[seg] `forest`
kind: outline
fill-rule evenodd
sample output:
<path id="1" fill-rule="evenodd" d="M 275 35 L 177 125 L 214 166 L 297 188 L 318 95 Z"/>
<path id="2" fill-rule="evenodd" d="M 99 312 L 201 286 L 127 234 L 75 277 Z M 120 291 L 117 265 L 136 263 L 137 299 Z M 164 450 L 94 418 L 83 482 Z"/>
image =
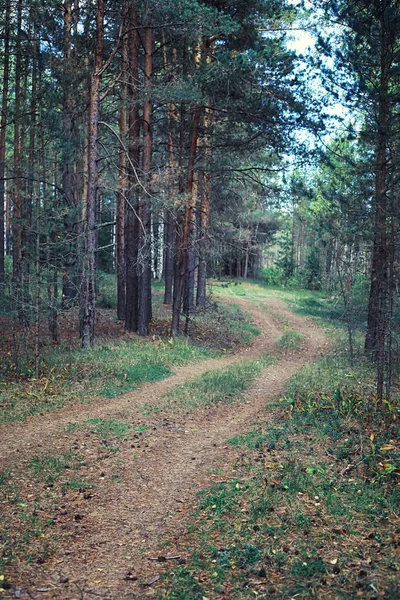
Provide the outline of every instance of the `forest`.
<path id="1" fill-rule="evenodd" d="M 400 594 L 398 570 L 400 443 L 398 438 L 400 301 L 400 0 L 39 0 L 0 0 L 0 437 L 0 490 L 5 515 L 0 530 L 0 597 L 11 598 L 200 598 L 395 598 Z"/>

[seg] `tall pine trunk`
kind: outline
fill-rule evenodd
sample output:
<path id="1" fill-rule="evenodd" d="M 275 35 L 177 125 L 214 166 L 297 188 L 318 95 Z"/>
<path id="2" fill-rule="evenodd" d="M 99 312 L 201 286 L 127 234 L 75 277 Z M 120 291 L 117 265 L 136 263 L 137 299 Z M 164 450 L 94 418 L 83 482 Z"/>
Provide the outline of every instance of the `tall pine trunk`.
<path id="1" fill-rule="evenodd" d="M 96 222 L 98 179 L 98 161 L 99 155 L 98 142 L 100 95 L 100 88 L 102 73 L 104 38 L 104 0 L 97 0 L 96 17 L 96 45 L 94 70 L 91 77 L 89 117 L 89 140 L 88 181 L 86 227 L 86 236 L 84 284 L 84 300 L 82 309 L 81 326 L 82 348 L 88 348 L 93 346 L 94 340 L 96 300 L 95 272 L 96 256 Z"/>
<path id="2" fill-rule="evenodd" d="M 15 298 L 15 302 L 20 320 L 22 320 L 22 308 L 23 304 L 22 299 L 22 195 L 21 184 L 22 180 L 21 121 L 21 49 L 22 23 L 22 0 L 18 0 L 17 11 L 17 33 L 15 50 L 16 54 L 15 71 L 15 98 L 14 121 L 14 174 L 13 197 L 12 237 L 13 259 L 13 290 Z"/>
<path id="3" fill-rule="evenodd" d="M 127 207 L 125 244 L 126 254 L 126 301 L 125 330 L 131 332 L 136 332 L 138 325 L 138 239 L 139 235 L 138 202 L 138 187 L 140 151 L 140 117 L 138 105 L 139 87 L 139 50 L 140 44 L 139 29 L 139 21 L 136 3 L 130 1 L 129 12 L 129 27 L 128 44 L 129 66 L 129 86 L 128 90 L 129 110 L 129 190 Z"/>
<path id="4" fill-rule="evenodd" d="M 63 172 L 62 176 L 63 198 L 66 207 L 65 222 L 65 247 L 63 261 L 62 302 L 63 308 L 68 308 L 73 305 L 76 295 L 76 287 L 73 280 L 73 271 L 76 261 L 76 250 L 75 246 L 76 238 L 75 225 L 76 221 L 74 195 L 74 174 L 73 131 L 73 100 L 75 91 L 72 87 L 71 80 L 73 71 L 72 58 L 72 4 L 70 0 L 64 4 L 64 6 L 63 75 L 64 88 L 63 93 L 63 117 L 62 121 L 63 133 L 63 139 L 62 160 Z"/>
<path id="5" fill-rule="evenodd" d="M 204 134 L 202 142 L 204 155 L 203 168 L 201 175 L 201 187 L 200 216 L 199 220 L 200 226 L 200 232 L 198 244 L 199 248 L 199 260 L 196 305 L 203 308 L 206 304 L 207 258 L 208 235 L 210 225 L 211 199 L 211 179 L 212 157 L 212 133 L 214 118 L 214 113 L 212 108 L 206 107 L 204 117 Z M 213 45 L 210 50 L 213 52 Z"/>
<path id="6" fill-rule="evenodd" d="M 10 65 L 10 23 L 11 1 L 7 0 L 5 8 L 4 54 L 3 75 L 3 85 L 1 111 L 0 132 L 0 285 L 4 283 L 5 273 L 5 168 L 6 146 L 6 135 L 8 108 L 9 69 Z"/>
<path id="7" fill-rule="evenodd" d="M 365 351 L 372 354 L 377 362 L 377 396 L 382 399 L 384 389 L 385 369 L 385 353 L 387 294 L 387 270 L 388 266 L 387 245 L 387 153 L 389 134 L 389 71 L 391 59 L 391 55 L 386 28 L 386 18 L 384 7 L 381 11 L 380 78 L 378 106 L 378 112 L 376 152 L 375 198 L 374 242 L 373 246 L 371 279 L 368 309 L 368 318 L 365 342 Z"/>
<path id="8" fill-rule="evenodd" d="M 187 274 L 189 258 L 189 251 L 191 226 L 194 215 L 196 198 L 193 193 L 194 174 L 201 113 L 201 107 L 195 106 L 192 111 L 190 144 L 187 177 L 186 192 L 185 212 L 181 238 L 177 254 L 175 279 L 171 331 L 172 336 L 178 335 L 180 324 L 180 317 L 184 291 L 185 281 Z"/>
<path id="9" fill-rule="evenodd" d="M 122 46 L 121 50 L 122 54 L 121 73 L 120 99 L 119 135 L 122 142 L 119 149 L 119 161 L 118 184 L 116 215 L 116 263 L 117 285 L 117 315 L 119 320 L 124 320 L 126 313 L 126 274 L 125 251 L 125 213 L 127 186 L 127 164 L 126 147 L 127 123 L 128 57 L 128 34 L 124 34 L 122 41 Z M 124 0 L 123 11 L 124 26 L 128 24 L 127 19 L 128 1 Z"/>
<path id="10" fill-rule="evenodd" d="M 139 296 L 138 329 L 139 335 L 144 336 L 149 335 L 149 323 L 152 316 L 151 283 L 151 207 L 150 194 L 152 159 L 152 117 L 153 109 L 151 97 L 151 90 L 153 78 L 154 39 L 153 28 L 147 23 L 144 35 L 144 47 L 145 51 L 144 64 L 144 90 L 145 96 L 143 116 L 143 174 L 144 192 L 147 196 L 142 193 L 139 212 L 141 221 L 139 244 L 140 244 L 139 281 Z"/>
<path id="11" fill-rule="evenodd" d="M 176 224 L 177 216 L 174 204 L 166 207 L 164 248 L 164 277 L 165 281 L 164 296 L 164 304 L 172 305 L 172 295 L 175 264 L 176 228 Z M 168 195 L 170 200 L 174 197 L 177 192 L 178 155 L 177 136 L 178 113 L 176 103 L 168 105 L 168 155 L 167 178 L 167 185 Z M 176 47 L 172 49 L 172 81 L 176 82 L 177 56 Z M 167 53 L 165 44 L 164 51 L 164 70 L 167 74 L 168 66 Z"/>

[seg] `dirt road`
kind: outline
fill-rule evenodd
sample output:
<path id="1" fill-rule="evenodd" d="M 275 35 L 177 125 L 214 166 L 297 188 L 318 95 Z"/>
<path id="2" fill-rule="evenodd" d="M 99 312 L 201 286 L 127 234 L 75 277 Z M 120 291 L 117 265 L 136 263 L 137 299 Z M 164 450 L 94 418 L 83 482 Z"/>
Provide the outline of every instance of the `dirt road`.
<path id="1" fill-rule="evenodd" d="M 249 348 L 237 354 L 180 368 L 175 375 L 164 381 L 147 385 L 118 399 L 66 410 L 36 418 L 23 425 L 18 424 L 0 429 L 1 440 L 0 463 L 19 470 L 35 454 L 49 449 L 66 452 L 71 446 L 86 458 L 89 477 L 96 483 L 93 493 L 84 496 L 78 492 L 60 500 L 56 510 L 55 531 L 60 536 L 55 552 L 42 564 L 34 564 L 15 569 L 10 576 L 21 598 L 47 599 L 140 598 L 148 596 L 150 587 L 146 585 L 157 572 L 157 563 L 150 559 L 159 552 L 160 543 L 171 535 L 177 536 L 185 523 L 198 490 L 210 484 L 214 472 L 223 470 L 225 477 L 232 475 L 238 451 L 226 444 L 227 438 L 245 432 L 261 417 L 266 418 L 266 404 L 278 396 L 287 381 L 301 366 L 326 351 L 328 345 L 324 334 L 310 320 L 294 315 L 279 300 L 265 299 L 256 305 L 245 298 L 233 300 L 250 314 L 262 333 Z M 127 422 L 138 423 L 143 417 L 143 407 L 162 399 L 174 387 L 209 370 L 217 369 L 245 358 L 255 358 L 266 353 L 277 354 L 278 362 L 262 372 L 247 392 L 243 402 L 201 408 L 194 411 L 182 409 L 158 414 L 152 417 L 154 427 L 144 440 L 137 439 L 123 445 L 118 453 L 102 451 L 92 445 L 78 425 L 92 418 L 124 418 Z M 306 340 L 302 351 L 290 354 L 279 353 L 276 343 L 285 328 L 283 322 L 289 322 L 290 326 L 304 335 Z M 73 421 L 76 431 L 66 434 L 66 428 Z"/>

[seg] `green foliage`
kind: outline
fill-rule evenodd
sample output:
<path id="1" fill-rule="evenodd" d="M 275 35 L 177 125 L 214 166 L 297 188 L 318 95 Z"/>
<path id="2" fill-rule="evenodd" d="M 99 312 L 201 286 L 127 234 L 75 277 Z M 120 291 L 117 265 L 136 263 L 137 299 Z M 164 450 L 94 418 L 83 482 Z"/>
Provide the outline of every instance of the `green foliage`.
<path id="1" fill-rule="evenodd" d="M 254 337 L 258 336 L 261 332 L 252 322 L 251 317 L 244 312 L 241 308 L 232 304 L 223 304 L 218 302 L 210 301 L 207 307 L 203 310 L 192 316 L 190 335 L 192 340 L 212 348 L 217 348 L 230 349 L 244 343 L 249 343 Z"/>
<path id="2" fill-rule="evenodd" d="M 306 288 L 310 290 L 320 290 L 322 286 L 321 263 L 319 251 L 316 247 L 313 247 L 310 252 L 307 258 L 304 270 L 304 275 L 306 282 Z"/>
<path id="3" fill-rule="evenodd" d="M 366 359 L 360 358 L 355 367 L 351 368 L 346 354 L 331 354 L 306 365 L 299 370 L 290 380 L 287 386 L 286 391 L 287 395 L 292 397 L 300 394 L 307 393 L 311 390 L 319 390 L 323 385 L 324 393 L 330 396 L 334 395 L 337 389 L 339 389 L 346 393 L 353 393 L 369 396 L 374 392 L 374 369 L 372 364 Z"/>
<path id="4" fill-rule="evenodd" d="M 400 448 L 394 440 L 400 441 L 397 429 L 397 423 L 400 417 L 400 405 L 398 400 L 390 402 L 386 400 L 380 401 L 373 393 L 368 397 L 364 397 L 354 392 L 343 391 L 338 388 L 332 395 L 319 392 L 298 392 L 295 397 L 285 397 L 282 401 L 286 406 L 295 423 L 298 427 L 303 428 L 312 423 L 313 427 L 319 427 L 337 443 L 332 452 L 341 460 L 357 455 L 359 460 L 358 465 L 363 465 L 369 480 L 375 483 L 388 478 L 394 481 L 400 476 Z M 351 428 L 349 433 L 347 423 L 356 419 L 357 427 Z M 332 432 L 331 428 L 327 427 L 327 423 L 336 423 L 336 431 Z M 305 418 L 297 417 L 304 414 Z"/>
<path id="5" fill-rule="evenodd" d="M 293 284 L 294 280 L 296 266 L 294 260 L 292 242 L 289 232 L 284 232 L 280 237 L 278 241 L 278 258 L 276 264 L 276 268 L 280 277 L 279 283 L 285 285 L 289 285 Z"/>
<path id="6" fill-rule="evenodd" d="M 97 305 L 99 308 L 110 309 L 115 309 L 117 306 L 117 295 L 116 278 L 114 274 L 106 273 L 98 270 L 97 275 L 97 279 L 99 291 L 97 301 Z"/>

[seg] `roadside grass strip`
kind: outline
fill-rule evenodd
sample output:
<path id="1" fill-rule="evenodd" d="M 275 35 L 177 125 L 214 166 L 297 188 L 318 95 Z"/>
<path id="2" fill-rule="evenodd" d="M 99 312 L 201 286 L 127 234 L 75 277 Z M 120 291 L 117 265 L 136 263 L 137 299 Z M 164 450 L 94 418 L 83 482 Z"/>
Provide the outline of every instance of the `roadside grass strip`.
<path id="1" fill-rule="evenodd" d="M 400 530 L 400 469 L 399 400 L 380 402 L 371 394 L 372 374 L 367 363 L 351 370 L 343 354 L 330 363 L 325 359 L 315 361 L 304 367 L 289 381 L 285 395 L 280 401 L 267 406 L 268 417 L 251 430 L 228 440 L 229 445 L 242 449 L 234 469 L 235 477 L 227 479 L 221 469 L 218 481 L 200 493 L 185 535 L 169 541 L 169 550 L 185 558 L 184 564 L 163 572 L 155 590 L 157 597 L 171 600 L 228 597 L 233 599 L 260 598 L 306 599 L 361 598 L 391 600 L 400 596 L 399 536 Z"/>
<path id="2" fill-rule="evenodd" d="M 399 596 L 398 532 L 399 494 L 394 473 L 376 478 L 383 451 L 373 464 L 367 462 L 362 469 L 349 469 L 348 424 L 341 420 L 334 438 L 328 432 L 316 443 L 315 433 L 316 423 L 299 419 L 289 409 L 283 422 L 281 411 L 276 410 L 270 422 L 228 442 L 242 448 L 243 454 L 237 467 L 237 478 L 211 486 L 199 495 L 196 509 L 183 540 L 175 540 L 173 551 L 188 558 L 186 564 L 165 572 L 157 590 L 157 597 L 171 599 L 192 599 L 216 598 L 222 595 L 233 599 L 256 598 L 353 598 L 358 597 L 391 599 Z"/>
<path id="3" fill-rule="evenodd" d="M 202 405 L 209 405 L 221 403 L 230 403 L 241 400 L 244 393 L 255 378 L 260 375 L 263 369 L 274 364 L 277 360 L 269 355 L 264 355 L 255 360 L 244 360 L 228 366 L 222 369 L 206 372 L 199 377 L 178 386 L 166 396 L 170 405 L 179 404 L 189 408 L 194 409 Z"/>
<path id="4" fill-rule="evenodd" d="M 91 403 L 100 397 L 112 399 L 136 389 L 143 383 L 161 380 L 171 375 L 177 367 L 218 356 L 217 351 L 194 345 L 184 340 L 173 340 L 139 341 L 108 343 L 91 350 L 70 352 L 62 351 L 48 356 L 40 379 L 31 378 L 2 384 L 0 395 L 0 423 L 25 420 L 31 416 L 58 410 L 73 403 Z"/>

